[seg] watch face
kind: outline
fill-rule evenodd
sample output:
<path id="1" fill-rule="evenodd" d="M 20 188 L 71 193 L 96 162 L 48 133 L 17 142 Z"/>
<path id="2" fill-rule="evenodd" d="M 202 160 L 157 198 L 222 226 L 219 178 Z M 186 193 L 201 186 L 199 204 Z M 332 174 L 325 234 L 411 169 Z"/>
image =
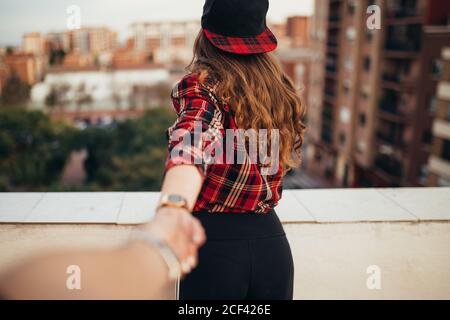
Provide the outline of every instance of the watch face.
<path id="1" fill-rule="evenodd" d="M 184 203 L 184 201 L 183 197 L 182 197 L 178 195 L 169 195 L 168 197 L 168 201 L 174 203 Z"/>

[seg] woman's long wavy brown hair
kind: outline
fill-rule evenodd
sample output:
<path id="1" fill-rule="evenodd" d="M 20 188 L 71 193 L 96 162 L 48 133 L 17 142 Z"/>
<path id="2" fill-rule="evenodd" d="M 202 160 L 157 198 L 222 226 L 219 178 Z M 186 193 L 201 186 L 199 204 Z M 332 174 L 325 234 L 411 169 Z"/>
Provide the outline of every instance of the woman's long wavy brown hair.
<path id="1" fill-rule="evenodd" d="M 285 172 L 299 165 L 301 158 L 301 148 L 303 144 L 305 127 L 303 120 L 305 115 L 305 109 L 300 96 L 289 78 L 285 75 L 275 57 L 268 53 L 248 55 L 239 55 L 225 52 L 213 46 L 201 31 L 197 37 L 194 47 L 194 57 L 187 70 L 198 75 L 201 83 L 214 86 L 216 95 L 225 101 L 234 112 L 237 126 L 241 129 L 267 129 L 268 133 L 273 129 L 278 129 L 280 138 L 280 159 Z"/>

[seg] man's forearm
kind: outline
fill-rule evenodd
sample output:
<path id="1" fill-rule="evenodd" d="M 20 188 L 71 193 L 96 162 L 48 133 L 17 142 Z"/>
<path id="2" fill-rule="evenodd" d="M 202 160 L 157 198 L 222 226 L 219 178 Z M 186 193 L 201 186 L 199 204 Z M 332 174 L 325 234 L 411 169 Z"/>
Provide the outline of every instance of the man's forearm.
<path id="1" fill-rule="evenodd" d="M 33 260 L 19 268 L 5 274 L 0 279 L 0 295 L 8 299 L 155 299 L 159 298 L 168 285 L 167 276 L 167 267 L 156 249 L 141 243 L 134 243 L 110 252 L 100 251 L 82 251 L 64 254 L 55 254 Z M 66 285 L 67 279 L 70 275 L 66 274 L 67 266 L 76 265 L 80 267 L 81 290 L 69 290 Z"/>

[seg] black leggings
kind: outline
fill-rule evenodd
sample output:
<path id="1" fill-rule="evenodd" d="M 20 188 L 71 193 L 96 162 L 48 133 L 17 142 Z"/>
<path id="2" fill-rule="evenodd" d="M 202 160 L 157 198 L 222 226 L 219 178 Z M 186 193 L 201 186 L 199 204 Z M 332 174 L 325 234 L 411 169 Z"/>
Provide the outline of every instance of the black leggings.
<path id="1" fill-rule="evenodd" d="M 207 242 L 199 251 L 199 266 L 180 283 L 180 300 L 241 300 L 245 299 L 256 300 L 293 300 L 293 287 L 294 267 L 290 247 L 281 224 L 275 212 L 271 211 L 268 215 L 261 215 L 253 213 L 194 213 L 206 230 Z"/>

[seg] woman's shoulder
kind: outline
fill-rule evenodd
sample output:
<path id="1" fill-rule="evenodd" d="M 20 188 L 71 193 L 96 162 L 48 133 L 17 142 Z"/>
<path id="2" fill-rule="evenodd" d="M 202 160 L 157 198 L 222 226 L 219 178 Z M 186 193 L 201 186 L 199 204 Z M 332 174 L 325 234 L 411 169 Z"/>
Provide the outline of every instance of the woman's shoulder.
<path id="1" fill-rule="evenodd" d="M 219 108 L 223 108 L 228 111 L 228 108 L 220 98 L 216 95 L 214 90 L 214 86 L 209 85 L 202 82 L 197 74 L 193 73 L 189 73 L 182 78 L 179 82 L 175 84 L 172 91 L 171 98 L 176 100 L 183 99 L 200 99 L 205 100 Z"/>

